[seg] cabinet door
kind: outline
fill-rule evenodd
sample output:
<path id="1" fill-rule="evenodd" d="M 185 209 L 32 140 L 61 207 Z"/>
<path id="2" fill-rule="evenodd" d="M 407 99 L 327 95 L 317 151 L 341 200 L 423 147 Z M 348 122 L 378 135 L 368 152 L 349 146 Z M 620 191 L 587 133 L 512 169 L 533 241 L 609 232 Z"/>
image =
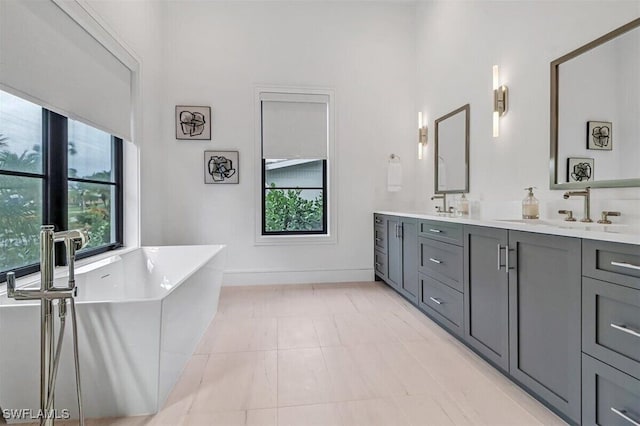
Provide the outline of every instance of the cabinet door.
<path id="1" fill-rule="evenodd" d="M 398 290 L 402 281 L 402 241 L 400 237 L 400 224 L 401 222 L 399 217 L 389 216 L 386 222 L 387 229 L 386 229 L 388 261 L 387 266 L 387 283 Z"/>
<path id="2" fill-rule="evenodd" d="M 418 303 L 420 285 L 418 275 L 418 237 L 417 220 L 413 219 L 402 219 L 401 224 L 401 230 L 400 234 L 402 242 L 402 270 L 401 293 L 412 302 L 416 304 Z"/>
<path id="3" fill-rule="evenodd" d="M 509 293 L 510 374 L 519 381 L 575 422 L 580 423 L 581 373 L 581 239 L 515 231 L 509 231 L 509 245 L 514 251 L 510 254 Z"/>
<path id="4" fill-rule="evenodd" d="M 465 245 L 464 254 L 464 307 L 465 311 L 464 332 L 466 342 L 498 366 L 504 370 L 508 370 L 509 365 L 508 322 L 508 275 L 504 265 L 505 252 L 508 241 L 508 230 L 473 226 L 464 226 Z"/>

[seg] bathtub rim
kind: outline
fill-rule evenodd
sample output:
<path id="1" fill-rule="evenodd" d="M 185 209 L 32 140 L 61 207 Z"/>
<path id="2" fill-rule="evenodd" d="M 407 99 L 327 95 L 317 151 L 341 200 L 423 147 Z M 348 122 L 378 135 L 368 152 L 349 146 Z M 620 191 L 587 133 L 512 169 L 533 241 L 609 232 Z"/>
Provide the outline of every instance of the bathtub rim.
<path id="1" fill-rule="evenodd" d="M 215 248 L 215 251 L 203 261 L 200 262 L 176 282 L 173 286 L 160 296 L 145 298 L 134 298 L 123 300 L 102 300 L 98 299 L 85 301 L 79 300 L 75 303 L 84 305 L 102 303 L 137 303 L 145 301 L 160 301 L 169 295 L 185 281 L 214 258 L 225 250 L 227 246 L 226 244 L 184 244 L 182 245 L 162 245 L 129 247 L 125 247 L 99 254 L 88 258 L 82 259 L 76 262 L 76 269 L 86 267 L 113 257 L 125 255 L 138 250 L 158 248 L 201 247 Z M 16 279 L 16 289 L 30 287 L 40 283 L 40 272 L 36 272 Z M 23 307 L 27 306 L 40 305 L 39 300 L 27 300 L 23 301 L 16 301 L 10 304 L 4 304 L 0 303 L 0 308 Z M 54 275 L 56 280 L 67 277 L 69 272 L 65 266 L 57 266 L 54 271 Z M 7 293 L 6 282 L 0 286 L 0 298 L 5 298 Z M 89 272 L 95 269 L 90 269 L 85 272 Z"/>

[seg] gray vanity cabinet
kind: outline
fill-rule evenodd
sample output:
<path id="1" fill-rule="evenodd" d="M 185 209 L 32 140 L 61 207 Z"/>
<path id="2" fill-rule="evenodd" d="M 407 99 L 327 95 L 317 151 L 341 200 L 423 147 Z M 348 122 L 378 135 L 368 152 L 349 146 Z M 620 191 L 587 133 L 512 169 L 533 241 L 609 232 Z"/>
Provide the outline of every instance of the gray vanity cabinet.
<path id="1" fill-rule="evenodd" d="M 640 247 L 634 245 L 588 240 L 583 240 L 582 315 L 582 422 L 586 425 L 640 425 Z"/>
<path id="2" fill-rule="evenodd" d="M 464 226 L 465 249 L 464 260 L 465 341 L 492 362 L 575 422 L 580 423 L 581 372 L 580 368 L 581 344 L 581 317 L 580 313 L 581 277 L 581 239 L 476 226 Z"/>
<path id="3" fill-rule="evenodd" d="M 415 304 L 418 304 L 419 290 L 418 267 L 418 234 L 417 219 L 403 218 L 400 222 L 400 233 L 402 252 L 402 279 L 400 287 L 400 291 L 404 296 Z"/>
<path id="4" fill-rule="evenodd" d="M 388 261 L 387 250 L 387 242 L 386 219 L 384 215 L 374 214 L 374 267 L 375 275 L 384 280 L 387 280 L 387 265 Z"/>
<path id="5" fill-rule="evenodd" d="M 401 218 L 394 216 L 388 216 L 386 220 L 387 256 L 388 254 L 387 269 L 387 283 L 398 291 L 402 283 L 402 268 L 403 264 L 402 259 L 402 240 L 400 235 Z"/>
<path id="6" fill-rule="evenodd" d="M 464 226 L 464 310 L 466 318 L 464 329 L 465 341 L 488 359 L 505 371 L 509 369 L 508 319 L 509 321 L 508 275 L 505 268 L 505 251 L 508 244 L 508 231 L 503 229 L 473 226 Z"/>
<path id="7" fill-rule="evenodd" d="M 418 306 L 432 318 L 453 333 L 462 336 L 464 328 L 463 287 L 463 242 L 462 225 L 454 223 L 420 220 L 418 226 L 418 259 L 419 295 Z"/>
<path id="8" fill-rule="evenodd" d="M 374 254 L 376 273 L 382 279 L 412 302 L 417 304 L 419 292 L 417 240 L 418 236 L 418 224 L 416 219 L 393 216 L 374 215 L 375 242 L 376 246 Z"/>
<path id="9" fill-rule="evenodd" d="M 509 230 L 509 279 L 509 374 L 574 421 L 580 424 L 581 408 L 581 239 Z"/>

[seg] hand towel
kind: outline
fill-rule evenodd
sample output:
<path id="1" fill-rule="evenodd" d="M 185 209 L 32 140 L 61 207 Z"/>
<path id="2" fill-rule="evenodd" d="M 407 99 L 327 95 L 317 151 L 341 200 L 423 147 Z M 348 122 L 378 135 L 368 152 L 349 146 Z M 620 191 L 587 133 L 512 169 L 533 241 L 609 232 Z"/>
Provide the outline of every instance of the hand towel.
<path id="1" fill-rule="evenodd" d="M 402 167 L 400 161 L 397 159 L 393 159 L 389 161 L 387 183 L 389 192 L 399 192 L 402 188 Z"/>

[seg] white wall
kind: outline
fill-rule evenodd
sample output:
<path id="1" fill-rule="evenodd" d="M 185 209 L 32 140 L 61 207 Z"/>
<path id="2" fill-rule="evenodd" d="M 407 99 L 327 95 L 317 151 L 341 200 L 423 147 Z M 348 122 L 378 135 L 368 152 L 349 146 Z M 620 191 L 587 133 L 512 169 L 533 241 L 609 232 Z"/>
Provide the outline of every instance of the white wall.
<path id="1" fill-rule="evenodd" d="M 533 1 L 504 2 L 490 1 L 474 2 L 459 1 L 453 2 L 420 2 L 417 7 L 418 107 L 426 113 L 429 120 L 429 135 L 432 143 L 433 123 L 435 119 L 466 103 L 471 103 L 470 172 L 470 198 L 476 201 L 474 209 L 490 215 L 499 214 L 514 217 L 520 216 L 520 201 L 526 194 L 523 188 L 537 185 L 536 196 L 542 200 L 541 214 L 547 217 L 558 217 L 557 208 L 572 208 L 579 216 L 582 211 L 581 199 L 563 201 L 561 191 L 549 191 L 549 123 L 550 61 L 640 16 L 640 1 L 571 1 L 555 2 Z M 640 213 L 640 188 L 622 189 L 594 189 L 592 196 L 593 216 L 603 209 L 620 210 L 624 213 L 619 222 L 638 222 Z M 492 138 L 492 64 L 500 65 L 501 82 L 510 87 L 509 110 L 501 121 L 500 138 Z M 433 192 L 433 146 L 429 145 L 427 159 L 421 163 L 417 179 L 420 185 L 416 193 L 421 209 L 432 211 L 434 204 L 425 196 Z"/>
<path id="2" fill-rule="evenodd" d="M 93 6 L 143 59 L 144 140 L 142 146 L 142 244 L 191 244 L 224 243 L 229 245 L 227 284 L 365 279 L 371 277 L 371 212 L 376 209 L 433 211 L 434 204 L 427 199 L 433 194 L 433 120 L 466 103 L 471 103 L 471 208 L 504 215 L 518 217 L 525 186 L 538 186 L 543 216 L 554 217 L 556 209 L 567 207 L 581 213 L 581 200 L 562 200 L 561 191 L 548 191 L 549 133 L 549 62 L 640 15 L 640 1 L 615 2 L 531 2 L 299 2 L 111 1 L 89 0 Z M 264 85 L 309 86 L 336 90 L 336 145 L 338 164 L 338 245 L 254 246 L 254 159 L 254 87 Z M 174 106 L 178 104 L 212 105 L 213 140 L 204 142 L 174 140 Z M 240 150 L 240 185 L 203 185 L 202 152 L 210 149 Z M 640 219 L 640 189 L 594 189 L 592 210 L 622 210 L 622 223 Z M 502 81 L 510 87 L 510 110 L 501 122 L 501 137 L 491 138 L 491 65 L 500 64 Z M 390 153 L 402 156 L 405 188 L 399 193 L 386 192 L 386 165 Z M 417 109 L 424 111 L 429 121 L 429 143 L 424 161 L 417 161 Z"/>
<path id="3" fill-rule="evenodd" d="M 389 206 L 394 198 L 385 191 L 387 156 L 393 152 L 404 158 L 405 173 L 412 177 L 416 149 L 414 93 L 415 69 L 414 5 L 408 4 L 341 2 L 169 2 L 167 14 L 170 18 L 166 30 L 166 102 L 163 107 L 162 131 L 167 148 L 166 188 L 159 188 L 166 196 L 166 242 L 170 244 L 228 243 L 227 283 L 303 282 L 369 279 L 373 277 L 371 255 L 373 209 Z M 336 94 L 336 137 L 338 196 L 338 243 L 295 246 L 254 246 L 254 183 L 255 163 L 254 140 L 254 86 L 275 85 L 334 89 Z M 178 141 L 173 138 L 173 107 L 180 104 L 212 105 L 212 142 Z M 240 185 L 203 185 L 202 151 L 211 149 L 240 150 Z M 401 208 L 411 208 L 414 185 L 406 178 L 405 190 L 395 195 Z"/>
<path id="4" fill-rule="evenodd" d="M 142 245 L 160 245 L 164 243 L 164 206 L 166 202 L 165 177 L 166 154 L 160 125 L 162 108 L 164 97 L 164 34 L 166 6 L 161 2 L 150 0 L 122 1 L 88 0 L 88 7 L 103 19 L 105 25 L 119 37 L 121 42 L 136 54 L 141 62 L 141 83 L 142 111 L 139 124 L 141 128 L 139 145 L 140 183 L 140 235 Z M 134 203 L 138 201 L 132 199 L 125 202 Z"/>

